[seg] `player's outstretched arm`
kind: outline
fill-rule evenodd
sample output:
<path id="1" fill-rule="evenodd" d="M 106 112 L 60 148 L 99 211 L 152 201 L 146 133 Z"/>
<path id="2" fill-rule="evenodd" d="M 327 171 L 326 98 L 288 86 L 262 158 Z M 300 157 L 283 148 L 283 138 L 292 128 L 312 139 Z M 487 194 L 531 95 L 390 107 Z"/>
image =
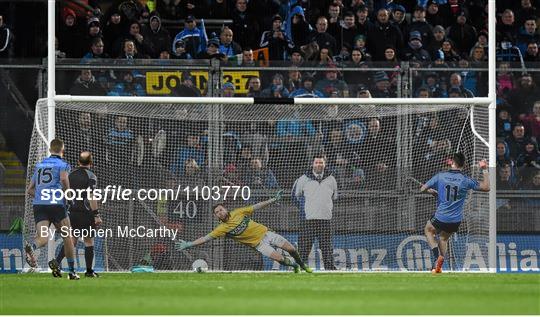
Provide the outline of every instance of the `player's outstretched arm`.
<path id="1" fill-rule="evenodd" d="M 420 189 L 420 192 L 426 192 L 434 196 L 438 196 L 438 194 L 437 190 L 433 189 L 428 187 L 427 185 L 423 184 Z"/>
<path id="2" fill-rule="evenodd" d="M 214 238 L 208 234 L 208 235 L 199 238 L 193 241 L 189 241 L 179 240 L 175 243 L 175 248 L 177 251 L 181 251 L 186 249 L 189 248 L 200 245 L 212 240 Z"/>
<path id="3" fill-rule="evenodd" d="M 478 164 L 479 168 L 482 169 L 483 173 L 483 178 L 479 185 L 480 185 L 478 189 L 480 191 L 484 192 L 488 192 L 490 191 L 489 168 L 487 163 L 485 160 L 481 160 Z"/>
<path id="4" fill-rule="evenodd" d="M 253 205 L 253 210 L 258 210 L 263 208 L 269 205 L 282 199 L 283 191 L 282 189 L 275 194 L 273 198 L 267 200 Z"/>

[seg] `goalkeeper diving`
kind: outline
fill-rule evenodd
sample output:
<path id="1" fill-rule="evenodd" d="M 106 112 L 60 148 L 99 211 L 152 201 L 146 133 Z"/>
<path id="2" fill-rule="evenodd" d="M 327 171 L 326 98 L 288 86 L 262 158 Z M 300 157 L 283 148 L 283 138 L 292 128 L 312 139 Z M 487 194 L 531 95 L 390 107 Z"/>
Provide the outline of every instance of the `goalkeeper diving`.
<path id="1" fill-rule="evenodd" d="M 222 204 L 218 204 L 213 207 L 213 214 L 221 223 L 216 227 L 210 233 L 191 242 L 181 240 L 176 243 L 176 250 L 180 251 L 195 246 L 203 244 L 217 238 L 225 236 L 255 249 L 265 256 L 285 266 L 293 267 L 295 273 L 299 273 L 301 269 L 312 274 L 312 269 L 308 267 L 302 260 L 297 250 L 290 242 L 280 235 L 270 230 L 265 226 L 255 221 L 250 218 L 254 211 L 261 209 L 281 199 L 284 191 L 279 191 L 273 198 L 253 205 L 234 209 L 230 211 Z M 294 258 L 294 262 L 277 251 L 276 248 L 284 250 Z"/>

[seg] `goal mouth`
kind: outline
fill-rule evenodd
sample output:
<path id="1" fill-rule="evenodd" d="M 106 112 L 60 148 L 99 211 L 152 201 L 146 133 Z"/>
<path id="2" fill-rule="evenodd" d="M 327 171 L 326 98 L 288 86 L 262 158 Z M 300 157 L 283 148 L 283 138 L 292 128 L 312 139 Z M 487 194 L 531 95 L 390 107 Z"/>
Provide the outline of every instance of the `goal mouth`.
<path id="1" fill-rule="evenodd" d="M 158 271 L 190 271 L 194 260 L 204 259 L 211 271 L 286 271 L 286 267 L 263 256 L 254 249 L 225 238 L 183 251 L 176 251 L 175 240 L 192 241 L 211 232 L 218 223 L 211 208 L 220 201 L 230 210 L 271 198 L 279 189 L 287 193 L 281 202 L 255 212 L 251 219 L 268 227 L 298 247 L 310 266 L 330 272 L 329 266 L 334 264 L 338 272 L 418 272 L 430 270 L 434 260 L 422 230 L 435 210 L 435 198 L 418 192 L 419 186 L 411 178 L 424 184 L 434 173 L 448 168 L 447 159 L 456 151 L 464 153 L 467 159 L 465 173 L 473 177 L 481 175 L 474 163 L 489 157 L 489 98 L 455 99 L 283 99 L 55 96 L 53 109 L 46 99 L 38 101 L 28 169 L 32 171 L 36 163 L 47 156 L 49 125 L 54 123 L 54 135 L 65 142 L 65 159 L 74 167 L 80 151 L 89 150 L 94 154 L 94 168 L 101 190 L 108 185 L 131 190 L 134 196 L 142 190 L 171 191 L 177 196 L 154 199 L 131 196 L 125 200 L 108 200 L 99 207 L 104 221 L 100 228 L 111 232 L 95 239 L 95 264 L 99 271 L 128 271 L 135 265 L 150 265 Z M 474 193 L 469 196 L 460 229 L 451 241 L 444 271 L 489 272 L 488 256 L 490 207 L 487 193 Z M 325 157 L 326 173 L 336 179 L 339 190 L 328 221 L 313 224 L 300 197 L 293 194 L 296 181 L 312 169 L 313 157 L 322 153 Z M 62 247 L 59 237 L 40 256 L 40 267 L 46 267 L 46 261 Z M 35 234 L 31 204 L 28 199 L 25 216 L 27 237 Z M 239 187 L 236 199 L 223 200 L 224 187 Z M 119 231 L 144 227 L 142 236 L 119 235 Z M 330 232 L 332 262 L 324 259 L 329 258 L 323 235 Z M 175 237 L 157 234 L 159 228 L 176 230 Z M 318 233 L 314 243 L 304 242 L 310 231 Z M 219 198 L 211 193 L 216 187 L 221 191 Z M 85 267 L 81 257 L 78 265 Z"/>

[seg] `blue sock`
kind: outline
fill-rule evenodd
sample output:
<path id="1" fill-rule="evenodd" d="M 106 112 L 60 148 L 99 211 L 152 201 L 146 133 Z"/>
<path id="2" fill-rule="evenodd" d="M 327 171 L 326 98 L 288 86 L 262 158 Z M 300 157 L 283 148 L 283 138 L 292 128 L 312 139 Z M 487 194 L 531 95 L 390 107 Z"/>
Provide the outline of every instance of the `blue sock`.
<path id="1" fill-rule="evenodd" d="M 72 259 L 68 258 L 67 261 L 70 274 L 71 273 L 75 273 L 74 265 L 75 263 L 75 259 Z"/>

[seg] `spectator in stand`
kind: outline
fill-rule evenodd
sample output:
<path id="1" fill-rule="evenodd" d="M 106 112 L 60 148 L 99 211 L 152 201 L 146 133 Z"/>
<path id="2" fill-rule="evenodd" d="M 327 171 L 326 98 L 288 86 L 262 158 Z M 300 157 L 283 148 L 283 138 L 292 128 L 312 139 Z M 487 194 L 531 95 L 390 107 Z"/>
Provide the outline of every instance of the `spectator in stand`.
<path id="1" fill-rule="evenodd" d="M 523 63 L 523 58 L 521 52 L 518 47 L 513 44 L 509 39 L 504 38 L 499 42 L 497 43 L 496 56 L 497 61 L 499 62 L 503 61 L 508 62 L 519 63 Z"/>
<path id="2" fill-rule="evenodd" d="M 404 49 L 403 48 L 402 59 L 405 61 L 416 61 L 425 64 L 431 61 L 431 57 L 429 52 L 423 48 L 423 45 L 421 33 L 417 31 L 410 32 L 409 41 Z"/>
<path id="3" fill-rule="evenodd" d="M 256 76 L 252 76 L 248 81 L 248 92 L 247 97 L 262 97 L 262 87 L 260 78 Z"/>
<path id="4" fill-rule="evenodd" d="M 513 166 L 516 164 L 510 156 L 510 152 L 507 144 L 503 141 L 499 141 L 496 145 L 496 156 L 497 166 L 498 168 L 504 166 L 504 164 L 510 164 Z"/>
<path id="5" fill-rule="evenodd" d="M 316 30 L 311 33 L 309 42 L 315 42 L 321 50 L 323 48 L 329 49 L 332 52 L 336 52 L 337 46 L 337 42 L 335 38 L 327 32 L 328 26 L 328 20 L 323 15 L 317 19 Z"/>
<path id="6" fill-rule="evenodd" d="M 158 58 L 161 51 L 170 49 L 171 37 L 167 29 L 163 27 L 160 16 L 158 12 L 151 12 L 149 19 L 149 25 L 144 25 L 142 31 L 143 38 L 147 40 L 150 46 L 150 50 L 149 54 L 151 58 Z"/>
<path id="7" fill-rule="evenodd" d="M 442 49 L 442 44 L 445 38 L 446 34 L 444 28 L 440 25 L 436 25 L 433 29 L 433 38 L 430 44 L 424 48 L 430 53 L 431 56 L 431 60 L 435 60 L 438 55 L 438 51 Z"/>
<path id="8" fill-rule="evenodd" d="M 232 12 L 231 17 L 233 21 L 231 28 L 235 35 L 238 42 L 242 48 L 247 47 L 257 47 L 260 36 L 259 25 L 256 16 L 252 15 L 247 9 L 247 0 L 236 0 L 235 5 L 235 10 Z"/>
<path id="9" fill-rule="evenodd" d="M 105 141 L 106 148 L 104 169 L 108 173 L 104 173 L 108 179 L 104 181 L 104 184 L 114 184 L 130 186 L 132 183 L 130 178 L 134 176 L 133 171 L 133 167 L 136 145 L 135 143 L 136 137 L 135 133 L 129 128 L 128 122 L 128 118 L 124 116 L 117 116 L 114 121 L 114 127 L 112 127 L 106 136 Z"/>
<path id="10" fill-rule="evenodd" d="M 448 98 L 464 98 L 465 96 L 465 95 L 461 88 L 457 87 L 451 87 L 448 91 Z"/>
<path id="11" fill-rule="evenodd" d="M 439 9 L 443 18 L 444 18 L 444 22 L 443 26 L 445 27 L 449 27 L 455 20 L 456 22 L 456 17 L 464 10 L 464 6 L 459 3 L 463 1 L 461 0 L 448 0 L 446 4 L 442 4 Z"/>
<path id="12" fill-rule="evenodd" d="M 360 34 L 355 37 L 353 49 L 359 49 L 363 55 L 363 59 L 368 62 L 372 61 L 372 57 L 368 50 L 366 46 L 367 37 L 364 35 Z"/>
<path id="13" fill-rule="evenodd" d="M 186 138 L 186 144 L 180 148 L 177 157 L 177 161 L 172 165 L 171 172 L 176 176 L 184 176 L 184 168 L 186 161 L 190 160 L 194 160 L 198 166 L 204 166 L 206 158 L 205 154 L 205 150 L 200 141 L 200 137 L 198 134 L 191 132 Z"/>
<path id="14" fill-rule="evenodd" d="M 96 96 L 100 96 L 105 95 L 105 92 L 100 84 L 98 83 L 93 75 L 91 70 L 81 70 L 81 72 L 73 84 L 70 90 L 70 95 L 81 95 Z"/>
<path id="15" fill-rule="evenodd" d="M 383 71 L 378 71 L 374 74 L 373 81 L 375 82 L 374 87 L 374 89 L 370 90 L 371 94 L 374 98 L 391 98 L 396 97 L 396 96 L 395 92 L 390 90 L 390 82 L 389 78 L 385 72 Z"/>
<path id="16" fill-rule="evenodd" d="M 426 20 L 429 24 L 433 26 L 442 25 L 445 23 L 445 19 L 441 13 L 439 9 L 439 3 L 435 0 L 429 0 L 427 4 L 426 13 Z"/>
<path id="17" fill-rule="evenodd" d="M 533 142 L 533 143 L 537 149 L 538 147 L 535 141 L 525 134 L 525 128 L 522 123 L 518 122 L 514 126 L 512 133 L 512 135 L 506 138 L 505 141 L 507 143 L 510 153 L 510 157 L 514 159 L 525 153 L 525 145 L 529 142 Z"/>
<path id="18" fill-rule="evenodd" d="M 182 59 L 189 60 L 194 58 L 186 51 L 186 46 L 184 41 L 183 40 L 179 40 L 175 42 L 174 47 L 173 56 L 172 54 L 173 59 Z"/>
<path id="19" fill-rule="evenodd" d="M 391 147 L 387 146 L 393 142 L 383 131 L 380 118 L 370 118 L 367 123 L 367 134 L 359 150 L 360 161 L 364 163 L 362 166 L 366 176 L 366 186 L 371 189 L 388 189 L 389 184 L 383 180 L 392 178 L 393 167 L 395 164 L 392 152 L 395 152 L 395 147 Z"/>
<path id="20" fill-rule="evenodd" d="M 293 48 L 290 59 L 291 65 L 290 63 L 289 67 L 302 67 L 304 63 L 304 58 L 303 53 L 298 47 L 294 47 L 296 48 Z"/>
<path id="21" fill-rule="evenodd" d="M 109 96 L 145 96 L 146 94 L 143 87 L 136 79 L 134 75 L 131 71 L 127 71 L 123 72 L 120 72 L 118 81 L 111 91 L 107 92 Z"/>
<path id="22" fill-rule="evenodd" d="M 272 29 L 268 31 L 263 32 L 260 41 L 259 47 L 264 48 L 268 47 L 269 55 L 269 59 L 272 61 L 276 61 L 285 60 L 288 55 L 288 51 L 290 51 L 294 46 L 294 44 L 287 36 L 282 30 L 282 19 L 280 15 L 275 15 L 272 20 Z"/>
<path id="23" fill-rule="evenodd" d="M 453 88 L 459 88 L 461 92 L 465 98 L 473 98 L 474 94 L 468 89 L 464 87 L 462 77 L 459 73 L 453 73 L 450 75 L 449 82 L 449 90 Z"/>
<path id="24" fill-rule="evenodd" d="M 206 51 L 198 54 L 197 59 L 217 59 L 221 60 L 225 62 L 227 61 L 227 56 L 219 51 L 219 49 L 220 43 L 218 38 L 213 38 L 208 41 Z"/>
<path id="25" fill-rule="evenodd" d="M 523 57 L 526 66 L 529 67 L 533 68 L 538 66 L 538 62 L 540 62 L 540 60 L 539 47 L 537 42 L 531 42 L 527 44 L 527 49 Z"/>
<path id="26" fill-rule="evenodd" d="M 340 24 L 342 23 L 341 18 L 342 13 L 340 4 L 334 1 L 329 4 L 326 16 L 328 24 L 327 31 L 339 44 L 340 34 Z"/>
<path id="27" fill-rule="evenodd" d="M 242 49 L 240 45 L 237 43 L 233 41 L 233 30 L 228 27 L 223 27 L 220 34 L 220 44 L 219 51 L 224 54 L 228 57 L 231 57 L 239 54 L 242 53 Z"/>
<path id="28" fill-rule="evenodd" d="M 519 86 L 509 93 L 507 102 L 511 105 L 510 113 L 511 112 L 513 118 L 517 118 L 521 121 L 527 114 L 531 113 L 531 108 L 537 100 L 540 100 L 540 91 L 538 91 L 537 87 L 530 73 L 524 73 L 519 81 Z"/>
<path id="29" fill-rule="evenodd" d="M 243 179 L 242 183 L 248 186 L 253 189 L 271 189 L 280 188 L 276 178 L 271 170 L 267 168 L 263 167 L 261 160 L 258 158 L 254 158 L 250 160 L 250 165 L 248 169 L 243 175 Z"/>
<path id="30" fill-rule="evenodd" d="M 161 15 L 165 19 L 170 19 L 175 20 L 180 19 L 185 16 L 184 8 L 181 4 L 182 0 L 156 0 L 156 9 Z"/>
<path id="31" fill-rule="evenodd" d="M 407 21 L 406 16 L 406 12 L 405 8 L 401 5 L 397 5 L 392 8 L 391 14 L 392 12 L 392 19 L 393 23 L 397 25 L 399 28 L 402 34 L 407 34 L 407 33 L 409 29 L 409 24 Z"/>
<path id="32" fill-rule="evenodd" d="M 288 73 L 288 77 L 285 83 L 285 86 L 289 92 L 293 92 L 293 91 L 302 87 L 302 76 L 301 72 L 297 69 L 290 69 Z"/>
<path id="33" fill-rule="evenodd" d="M 351 60 L 346 62 L 345 65 L 348 69 L 349 68 L 357 69 L 353 71 L 349 70 L 344 70 L 344 80 L 350 87 L 354 87 L 359 84 L 363 84 L 365 85 L 369 84 L 370 78 L 370 71 L 363 71 L 358 70 L 368 68 L 368 66 L 364 59 L 362 52 L 356 48 L 351 51 Z"/>
<path id="34" fill-rule="evenodd" d="M 135 44 L 137 52 L 138 52 L 139 56 L 138 58 L 147 58 L 151 55 L 153 50 L 152 43 L 149 38 L 144 37 L 141 33 L 141 24 L 135 21 L 128 24 L 128 33 L 124 36 L 119 38 L 116 45 L 117 45 L 123 41 L 130 40 Z"/>
<path id="35" fill-rule="evenodd" d="M 486 96 L 488 93 L 487 78 L 484 79 L 483 73 L 472 70 L 469 69 L 477 67 L 480 68 L 487 65 L 482 62 L 470 62 L 465 59 L 459 60 L 458 67 L 463 69 L 460 73 L 462 80 L 462 84 L 464 88 L 470 91 L 473 96 Z M 483 54 L 483 49 L 481 49 L 481 50 Z"/>
<path id="36" fill-rule="evenodd" d="M 271 85 L 265 89 L 261 92 L 262 97 L 279 98 L 285 98 L 289 97 L 289 92 L 287 89 L 284 84 L 284 80 L 283 75 L 279 74 L 281 73 L 277 73 L 273 76 Z"/>
<path id="37" fill-rule="evenodd" d="M 9 58 L 14 56 L 13 53 L 14 46 L 13 45 L 14 36 L 12 31 L 5 23 L 4 19 L 4 15 L 0 14 L 0 58 Z"/>
<path id="38" fill-rule="evenodd" d="M 518 32 L 518 27 L 515 22 L 515 19 L 513 11 L 507 8 L 501 15 L 501 24 L 498 23 L 496 28 L 497 32 L 497 40 L 507 39 L 509 42 L 516 43 L 516 39 Z"/>
<path id="39" fill-rule="evenodd" d="M 413 12 L 413 22 L 411 23 L 407 32 L 403 33 L 404 36 L 409 35 L 408 41 L 412 40 L 410 36 L 413 32 L 419 32 L 421 37 L 421 41 L 425 46 L 429 46 L 433 39 L 433 28 L 426 20 L 426 11 L 423 6 L 417 5 Z"/>
<path id="40" fill-rule="evenodd" d="M 231 13 L 229 0 L 212 0 L 208 2 L 210 3 L 209 8 L 208 14 L 209 18 L 214 19 L 226 19 L 230 18 L 230 11 Z"/>
<path id="41" fill-rule="evenodd" d="M 315 89 L 320 91 L 327 97 L 331 97 L 333 92 L 337 92 L 340 97 L 348 97 L 349 93 L 347 83 L 340 79 L 338 79 L 338 71 L 334 66 L 325 72 L 325 78 L 316 82 Z"/>
<path id="42" fill-rule="evenodd" d="M 540 153 L 538 149 L 537 143 L 531 140 L 529 140 L 524 147 L 524 152 L 516 157 L 516 164 L 520 171 L 520 175 L 527 175 L 530 170 L 536 169 L 540 169 Z"/>
<path id="43" fill-rule="evenodd" d="M 363 35 L 367 38 L 369 32 L 374 26 L 374 24 L 370 21 L 369 16 L 369 11 L 368 7 L 364 5 L 360 5 L 357 10 L 356 13 L 356 21 L 358 33 Z"/>
<path id="44" fill-rule="evenodd" d="M 484 47 L 477 45 L 472 48 L 468 59 L 471 63 L 473 67 L 481 67 L 487 60 L 487 56 Z"/>
<path id="45" fill-rule="evenodd" d="M 324 69 L 331 67 L 336 67 L 336 65 L 332 58 L 332 51 L 328 48 L 324 47 L 319 50 L 316 60 L 317 62 L 315 66 L 319 68 Z M 321 79 L 325 76 L 320 72 L 316 72 L 315 75 L 316 79 Z"/>
<path id="46" fill-rule="evenodd" d="M 540 191 L 540 170 L 534 170 L 531 178 L 523 184 L 524 185 L 519 188 L 522 189 L 536 191 Z M 532 206 L 537 208 L 540 207 L 540 199 L 536 198 L 526 198 L 524 203 L 528 206 Z"/>
<path id="47" fill-rule="evenodd" d="M 304 13 L 304 11 L 301 6 L 295 6 L 292 11 L 287 18 L 288 23 L 286 23 L 285 28 L 285 34 L 289 37 L 296 47 L 300 47 L 304 45 L 308 44 L 310 35 L 312 31 L 312 27 L 306 20 Z"/>
<path id="48" fill-rule="evenodd" d="M 357 86 L 356 91 L 356 97 L 359 98 L 372 98 L 371 93 L 367 86 L 362 84 L 361 84 Z"/>
<path id="49" fill-rule="evenodd" d="M 83 57 L 83 61 L 86 60 L 98 58 L 109 58 L 108 54 L 104 52 L 104 43 L 102 39 L 103 38 L 97 37 L 93 39 L 92 40 L 90 48 L 90 51 L 86 53 Z"/>
<path id="50" fill-rule="evenodd" d="M 537 32 L 536 16 L 532 16 L 525 19 L 523 26 L 519 30 L 516 41 L 516 45 L 520 50 L 521 54 L 524 55 L 527 53 L 527 45 L 530 43 L 540 43 L 540 36 Z"/>
<path id="51" fill-rule="evenodd" d="M 249 67 L 257 67 L 258 65 L 257 61 L 255 60 L 253 50 L 249 47 L 244 47 L 242 51 L 242 61 L 240 65 L 240 66 Z"/>
<path id="52" fill-rule="evenodd" d="M 304 76 L 302 80 L 302 87 L 292 92 L 289 96 L 291 98 L 324 98 L 325 96 L 323 93 L 318 90 L 314 89 L 314 78 L 310 76 Z"/>
<path id="53" fill-rule="evenodd" d="M 384 67 L 393 68 L 399 68 L 400 66 L 400 61 L 396 53 L 396 52 L 395 48 L 391 47 L 389 47 L 385 49 L 385 57 L 384 62 L 386 63 L 382 66 Z"/>
<path id="54" fill-rule="evenodd" d="M 437 72 L 430 72 L 426 74 L 425 79 L 425 85 L 424 87 L 429 91 L 430 97 L 437 98 L 442 98 L 447 97 L 447 95 L 446 91 L 442 88 L 440 84 L 440 80 L 439 76 Z"/>
<path id="55" fill-rule="evenodd" d="M 169 60 L 170 58 L 170 54 L 168 50 L 169 49 L 165 50 L 164 50 L 159 53 L 159 59 L 162 60 Z"/>
<path id="56" fill-rule="evenodd" d="M 201 93 L 194 83 L 194 79 L 189 72 L 186 71 L 182 73 L 182 83 L 175 88 L 174 91 L 174 96 L 189 97 L 200 97 Z"/>
<path id="57" fill-rule="evenodd" d="M 515 81 L 513 73 L 507 70 L 510 68 L 510 63 L 506 62 L 497 64 L 499 68 L 497 72 L 497 96 L 505 101 L 508 99 L 509 92 L 513 90 Z"/>
<path id="58" fill-rule="evenodd" d="M 348 47 L 354 47 L 354 38 L 359 34 L 355 21 L 355 16 L 353 12 L 347 11 L 344 16 L 342 25 L 340 25 L 338 31 L 340 35 L 336 38 L 338 43 L 338 47 L 342 47 L 346 45 Z"/>
<path id="59" fill-rule="evenodd" d="M 108 18 L 103 30 L 105 48 L 105 52 L 110 56 L 117 57 L 119 53 L 114 47 L 116 40 L 123 36 L 125 29 L 127 28 L 126 23 L 118 11 L 118 9 L 114 9 L 108 14 L 110 14 L 109 18 Z"/>
<path id="60" fill-rule="evenodd" d="M 371 54 L 374 61 L 380 61 L 384 60 L 384 52 L 387 47 L 394 47 L 399 56 L 403 47 L 403 36 L 398 27 L 389 21 L 389 13 L 387 9 L 380 9 L 377 13 L 377 21 L 372 29 L 368 32 L 367 43 L 367 47 Z"/>
<path id="61" fill-rule="evenodd" d="M 101 26 L 100 20 L 96 17 L 90 17 L 87 22 L 87 30 L 85 38 L 81 44 L 83 47 L 84 52 L 85 52 L 90 49 L 91 44 L 95 38 L 100 38 L 102 37 Z"/>
<path id="62" fill-rule="evenodd" d="M 512 120 L 511 116 L 507 110 L 503 108 L 499 112 L 497 117 L 496 124 L 497 137 L 500 138 L 508 138 L 512 133 L 513 128 L 512 127 Z"/>
<path id="63" fill-rule="evenodd" d="M 417 91 L 416 93 L 416 97 L 419 98 L 430 98 L 432 97 L 431 92 L 427 87 L 420 87 Z"/>
<path id="64" fill-rule="evenodd" d="M 197 23 L 195 18 L 192 14 L 186 17 L 184 24 L 184 29 L 176 35 L 173 41 L 172 46 L 173 51 L 175 51 L 176 47 L 175 43 L 181 40 L 185 43 L 185 47 L 186 51 L 189 55 L 193 57 L 200 53 L 205 51 L 207 42 L 206 38 L 206 34 L 203 27 L 197 27 Z"/>
<path id="65" fill-rule="evenodd" d="M 459 51 L 460 55 L 465 56 L 469 53 L 471 49 L 477 40 L 477 32 L 475 28 L 467 23 L 467 15 L 465 11 L 461 11 L 457 17 L 454 24 L 448 28 L 447 32 L 447 36 L 451 39 L 456 43 L 456 47 Z"/>
<path id="66" fill-rule="evenodd" d="M 230 82 L 227 82 L 222 85 L 222 97 L 234 97 L 235 95 L 235 88 L 234 84 Z"/>
<path id="67" fill-rule="evenodd" d="M 501 166 L 497 168 L 498 173 L 497 174 L 497 190 L 516 190 L 518 187 L 518 177 L 513 173 L 513 169 L 511 164 L 505 161 Z M 504 202 L 508 204 L 508 201 Z"/>
<path id="68" fill-rule="evenodd" d="M 444 55 L 444 60 L 447 64 L 451 66 L 455 66 L 460 59 L 461 59 L 459 54 L 456 50 L 454 44 L 454 42 L 450 39 L 445 39 L 442 43 L 442 52 Z"/>
<path id="69" fill-rule="evenodd" d="M 81 39 L 84 33 L 84 22 L 76 20 L 76 16 L 74 11 L 66 7 L 62 12 L 62 23 L 59 28 L 58 35 L 59 46 L 59 50 L 66 53 L 66 58 L 79 58 L 83 55 L 85 48 L 81 43 Z"/>
<path id="70" fill-rule="evenodd" d="M 533 106 L 532 113 L 527 115 L 523 119 L 523 123 L 526 128 L 526 129 L 530 134 L 537 142 L 540 141 L 540 101 L 536 101 Z"/>
<path id="71" fill-rule="evenodd" d="M 122 53 L 119 57 L 119 59 L 125 59 L 130 60 L 144 58 L 138 51 L 135 42 L 132 40 L 126 39 L 122 44 Z"/>
<path id="72" fill-rule="evenodd" d="M 516 12 L 516 21 L 518 25 L 522 25 L 524 23 L 532 16 L 538 16 L 540 12 L 536 7 L 534 7 L 531 0 L 521 0 L 520 3 L 520 7 Z M 535 1 L 537 6 L 539 1 Z"/>

